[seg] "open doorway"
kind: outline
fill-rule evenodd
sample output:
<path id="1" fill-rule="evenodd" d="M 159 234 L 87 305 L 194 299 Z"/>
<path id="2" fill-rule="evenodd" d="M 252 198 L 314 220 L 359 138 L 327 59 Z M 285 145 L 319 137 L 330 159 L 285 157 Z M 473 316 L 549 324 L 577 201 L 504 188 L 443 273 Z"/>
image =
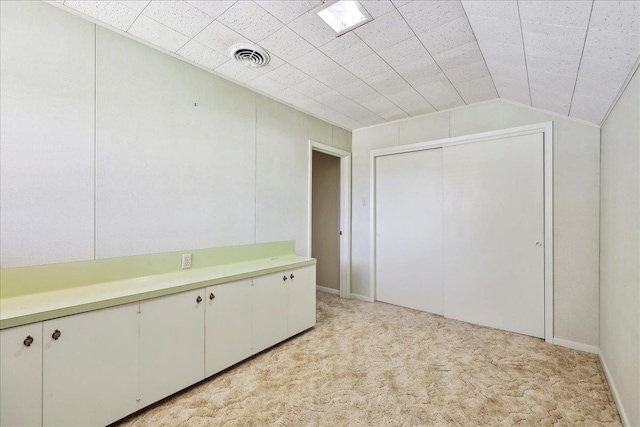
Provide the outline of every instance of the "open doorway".
<path id="1" fill-rule="evenodd" d="M 340 286 L 340 158 L 317 151 L 313 151 L 312 156 L 312 245 L 311 256 L 317 259 L 316 272 L 316 284 L 320 290 L 339 295 Z"/>
<path id="2" fill-rule="evenodd" d="M 318 290 L 336 294 L 347 299 L 350 295 L 350 175 L 350 166 L 351 158 L 350 153 L 310 140 L 309 149 L 309 242 L 308 253 L 318 261 L 316 268 L 317 273 L 316 280 Z"/>

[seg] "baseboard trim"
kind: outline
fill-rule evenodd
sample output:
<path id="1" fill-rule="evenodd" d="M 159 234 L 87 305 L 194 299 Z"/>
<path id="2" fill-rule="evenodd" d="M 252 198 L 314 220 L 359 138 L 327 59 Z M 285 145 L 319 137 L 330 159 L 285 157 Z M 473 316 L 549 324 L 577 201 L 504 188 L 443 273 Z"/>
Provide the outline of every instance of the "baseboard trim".
<path id="1" fill-rule="evenodd" d="M 335 295 L 339 295 L 340 293 L 340 291 L 336 289 L 325 287 L 317 285 L 316 288 L 317 291 L 323 292 Z"/>
<path id="2" fill-rule="evenodd" d="M 609 385 L 611 391 L 619 413 L 622 423 L 624 427 L 631 427 L 631 424 L 627 415 L 625 411 L 619 394 L 601 351 L 598 351 L 598 355 L 607 381 Z"/>
<path id="3" fill-rule="evenodd" d="M 350 294 L 350 298 L 351 298 L 367 302 L 370 302 L 370 298 L 368 296 L 364 296 L 352 293 Z"/>
<path id="4" fill-rule="evenodd" d="M 599 354 L 599 348 L 596 346 L 589 345 L 577 342 L 557 338 L 553 337 L 553 344 L 565 347 L 572 349 L 586 352 L 594 354 Z"/>

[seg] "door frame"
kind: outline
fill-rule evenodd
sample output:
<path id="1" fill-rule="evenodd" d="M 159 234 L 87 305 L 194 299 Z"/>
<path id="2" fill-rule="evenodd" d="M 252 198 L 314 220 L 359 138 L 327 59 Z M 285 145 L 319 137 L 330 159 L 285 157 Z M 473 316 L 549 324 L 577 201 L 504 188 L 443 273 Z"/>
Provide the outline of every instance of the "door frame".
<path id="1" fill-rule="evenodd" d="M 370 153 L 370 277 L 369 301 L 376 301 L 376 240 L 375 236 L 376 224 L 376 161 L 377 157 L 443 147 L 480 142 L 495 139 L 542 133 L 543 137 L 543 152 L 544 194 L 543 198 L 544 208 L 544 317 L 545 321 L 544 330 L 545 342 L 553 343 L 553 120 L 536 124 L 485 132 L 406 145 L 373 150 Z"/>
<path id="2" fill-rule="evenodd" d="M 310 258 L 312 251 L 312 163 L 313 150 L 336 157 L 340 158 L 340 229 L 341 233 L 340 240 L 340 289 L 339 294 L 341 298 L 350 298 L 351 285 L 350 281 L 351 265 L 351 153 L 313 140 L 309 140 L 308 151 L 308 168 L 309 172 L 308 179 L 308 244 L 307 253 Z"/>

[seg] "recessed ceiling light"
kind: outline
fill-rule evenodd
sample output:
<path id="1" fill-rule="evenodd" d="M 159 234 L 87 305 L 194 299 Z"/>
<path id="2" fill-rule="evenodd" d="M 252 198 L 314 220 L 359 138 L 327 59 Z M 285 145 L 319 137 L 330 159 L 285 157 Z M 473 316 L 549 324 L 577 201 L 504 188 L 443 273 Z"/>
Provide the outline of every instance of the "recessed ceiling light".
<path id="1" fill-rule="evenodd" d="M 329 1 L 313 11 L 338 34 L 336 35 L 341 35 L 358 27 L 373 19 L 358 1 L 348 0 L 341 0 L 337 1 Z"/>

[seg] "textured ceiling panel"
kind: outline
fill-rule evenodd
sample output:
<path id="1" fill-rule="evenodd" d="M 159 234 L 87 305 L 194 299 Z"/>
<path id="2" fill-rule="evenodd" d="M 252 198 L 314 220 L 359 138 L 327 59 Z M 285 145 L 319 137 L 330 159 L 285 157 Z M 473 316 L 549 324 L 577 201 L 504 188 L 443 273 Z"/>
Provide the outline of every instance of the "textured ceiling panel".
<path id="1" fill-rule="evenodd" d="M 464 16 L 465 13 L 460 2 L 456 1 L 429 1 L 425 2 L 417 1 L 411 1 L 399 7 L 399 11 L 412 28 L 417 35 L 426 32 Z"/>
<path id="2" fill-rule="evenodd" d="M 374 53 L 372 49 L 360 38 L 354 32 L 350 32 L 338 38 L 336 38 L 321 47 L 319 49 L 339 64 L 344 65 L 357 60 L 367 55 Z"/>
<path id="3" fill-rule="evenodd" d="M 255 42 L 259 42 L 279 29 L 284 25 L 280 21 L 260 7 L 255 2 L 249 1 L 238 1 L 220 16 L 217 20 L 228 27 Z"/>
<path id="4" fill-rule="evenodd" d="M 270 52 L 275 54 L 289 62 L 293 61 L 303 55 L 315 50 L 315 48 L 292 30 L 287 27 L 283 27 L 262 41 L 260 45 Z"/>
<path id="5" fill-rule="evenodd" d="M 519 1 L 519 6 L 532 102 L 532 106 L 563 114 L 569 114 L 579 66 L 579 62 L 583 49 L 591 12 L 592 1 L 555 2 L 543 1 Z M 557 60 L 560 57 L 564 62 L 564 72 L 560 75 L 559 70 L 543 65 Z"/>
<path id="6" fill-rule="evenodd" d="M 550 25 L 572 27 L 586 28 L 588 24 L 592 1 L 582 1 L 578 0 L 564 1 L 559 1 L 553 0 L 549 1 L 531 0 L 533 1 L 519 0 L 518 3 L 523 21 L 535 22 Z"/>
<path id="7" fill-rule="evenodd" d="M 215 21 L 207 27 L 201 32 L 194 39 L 220 53 L 226 55 L 228 54 L 228 49 L 235 44 L 240 43 L 250 43 L 250 41 L 246 38 L 217 21 Z"/>
<path id="8" fill-rule="evenodd" d="M 471 42 L 475 41 L 475 37 L 466 17 L 464 16 L 429 30 L 418 35 L 419 39 L 425 47 L 432 54 L 437 54 Z"/>
<path id="9" fill-rule="evenodd" d="M 376 53 L 372 53 L 345 65 L 345 68 L 357 77 L 364 80 L 371 77 L 378 75 L 391 69 L 389 65 Z"/>
<path id="10" fill-rule="evenodd" d="M 496 78 L 494 75 L 494 83 L 498 92 L 502 98 L 518 102 L 526 105 L 530 105 L 531 101 L 528 82 L 525 80 L 513 80 L 505 78 Z"/>
<path id="11" fill-rule="evenodd" d="M 145 9 L 143 9 L 142 14 L 180 33 L 192 38 L 209 25 L 213 20 L 213 18 L 186 2 L 179 0 L 168 1 L 152 0 Z"/>
<path id="12" fill-rule="evenodd" d="M 248 84 L 251 87 L 257 89 L 259 88 L 262 92 L 269 94 L 273 94 L 283 90 L 285 86 L 264 75 L 262 75 L 250 81 Z"/>
<path id="13" fill-rule="evenodd" d="M 71 1 L 67 0 L 65 5 L 97 20 L 120 30 L 127 31 L 134 22 L 140 13 L 140 11 L 133 8 L 127 3 L 134 3 L 136 2 L 100 1 Z"/>
<path id="14" fill-rule="evenodd" d="M 374 20 L 339 37 L 312 11 L 322 4 L 322 0 L 270 1 L 145 0 L 133 1 L 67 1 L 57 4 L 173 53 L 208 70 L 343 127 L 353 129 L 500 97 L 599 124 L 611 105 L 640 54 L 639 1 L 580 0 L 566 1 L 492 0 L 444 1 L 366 0 L 361 2 Z M 229 47 L 238 43 L 257 43 L 269 51 L 272 61 L 267 67 L 253 69 L 229 59 Z"/>
<path id="15" fill-rule="evenodd" d="M 391 11 L 395 10 L 394 4 L 389 0 L 366 0 L 360 2 L 365 8 L 373 18 L 377 18 Z"/>
<path id="16" fill-rule="evenodd" d="M 434 112 L 436 111 L 428 101 L 413 88 L 409 88 L 409 89 L 389 95 L 388 98 L 406 112 L 410 115 L 417 115 Z"/>
<path id="17" fill-rule="evenodd" d="M 636 2 L 618 2 L 598 1 L 593 4 L 590 22 L 576 84 L 575 92 L 570 114 L 575 117 L 594 122 L 599 122 L 612 104 L 619 89 L 625 80 L 631 68 L 640 54 L 640 5 Z"/>
<path id="18" fill-rule="evenodd" d="M 352 83 L 336 87 L 335 90 L 348 98 L 358 102 L 364 98 L 376 93 L 374 88 L 359 80 L 352 82 Z"/>
<path id="19" fill-rule="evenodd" d="M 378 18 L 367 24 L 355 29 L 353 32 L 371 48 L 376 51 L 389 47 L 409 38 L 415 35 L 413 32 L 397 11 L 392 11 Z"/>
<path id="20" fill-rule="evenodd" d="M 193 39 L 190 40 L 177 51 L 177 54 L 189 60 L 200 64 L 210 69 L 214 69 L 230 60 L 228 56 L 221 54 L 199 42 Z"/>
<path id="21" fill-rule="evenodd" d="M 190 40 L 189 37 L 150 18 L 144 15 L 139 15 L 135 22 L 131 26 L 128 31 L 131 34 L 169 51 L 175 52 Z"/>
<path id="22" fill-rule="evenodd" d="M 228 9 L 236 2 L 234 1 L 228 1 L 218 0 L 214 1 L 202 0 L 184 0 L 188 3 L 213 18 L 217 18 Z M 136 1 L 132 1 L 129 3 L 140 3 L 142 2 Z"/>
<path id="23" fill-rule="evenodd" d="M 387 96 L 410 89 L 412 87 L 394 70 L 389 70 L 389 71 L 376 75 L 365 80 L 371 87 L 381 94 Z"/>
<path id="24" fill-rule="evenodd" d="M 509 0 L 504 2 L 464 1 L 463 5 L 480 47 L 499 96 L 508 99 L 531 106 L 531 102 L 520 20 L 517 2 Z"/>
<path id="25" fill-rule="evenodd" d="M 318 81 L 314 79 L 308 79 L 294 86 L 293 85 L 293 89 L 302 94 L 310 98 L 315 98 L 320 95 L 325 94 L 333 90 L 331 88 Z"/>
<path id="26" fill-rule="evenodd" d="M 446 77 L 442 73 L 432 76 L 429 82 L 416 87 L 417 91 L 435 108 L 438 110 L 452 108 L 464 105 L 464 102 L 457 91 Z"/>
<path id="27" fill-rule="evenodd" d="M 309 75 L 314 77 L 328 72 L 334 70 L 339 67 L 339 64 L 332 60 L 320 51 L 316 49 L 314 49 L 291 62 L 292 65 Z"/>
<path id="28" fill-rule="evenodd" d="M 289 23 L 310 10 L 322 5 L 322 1 L 318 0 L 314 1 L 309 1 L 298 0 L 294 1 L 260 1 L 256 3 L 280 21 L 285 24 Z"/>

